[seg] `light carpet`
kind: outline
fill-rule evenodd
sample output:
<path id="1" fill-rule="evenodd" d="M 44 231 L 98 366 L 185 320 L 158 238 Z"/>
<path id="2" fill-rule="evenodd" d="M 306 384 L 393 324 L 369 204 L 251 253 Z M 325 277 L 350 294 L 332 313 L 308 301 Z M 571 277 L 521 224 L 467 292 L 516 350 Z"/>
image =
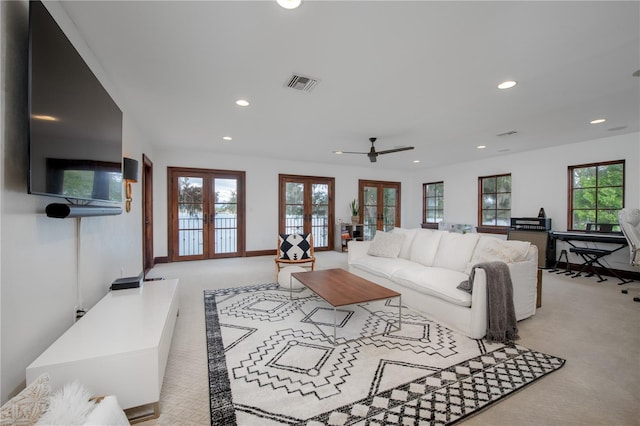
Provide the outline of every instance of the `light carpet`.
<path id="1" fill-rule="evenodd" d="M 402 330 L 394 331 L 398 314 L 397 299 L 341 308 L 336 311 L 337 346 L 327 336 L 333 334 L 334 309 L 304 287 L 293 293 L 275 284 L 263 285 L 204 291 L 211 415 L 211 424 L 239 425 L 300 424 L 312 425 L 389 424 L 425 424 L 438 425 L 453 424 L 482 410 L 564 365 L 565 360 L 516 345 L 491 344 L 456 333 L 422 315 L 402 307 Z"/>

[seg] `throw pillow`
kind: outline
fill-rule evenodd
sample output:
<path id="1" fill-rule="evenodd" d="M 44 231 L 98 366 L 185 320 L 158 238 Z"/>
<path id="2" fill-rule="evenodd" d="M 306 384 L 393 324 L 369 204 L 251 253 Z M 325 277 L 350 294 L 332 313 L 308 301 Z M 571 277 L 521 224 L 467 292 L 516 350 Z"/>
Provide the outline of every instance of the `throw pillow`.
<path id="1" fill-rule="evenodd" d="M 33 425 L 46 411 L 49 405 L 50 383 L 49 375 L 45 373 L 37 378 L 22 391 L 2 406 L 0 416 L 0 425 Z"/>
<path id="2" fill-rule="evenodd" d="M 397 258 L 401 249 L 405 238 L 405 234 L 377 231 L 373 239 L 370 244 L 367 254 L 373 256 L 389 258 Z"/>
<path id="3" fill-rule="evenodd" d="M 280 255 L 280 259 L 293 260 L 311 259 L 311 234 L 279 234 Z"/>
<path id="4" fill-rule="evenodd" d="M 96 404 L 90 400 L 92 396 L 90 391 L 77 382 L 72 382 L 59 389 L 53 393 L 49 400 L 49 408 L 39 420 L 36 425 L 82 425 L 87 417 L 94 408 Z"/>
<path id="5" fill-rule="evenodd" d="M 469 273 L 473 265 L 481 263 L 499 261 L 509 264 L 523 261 L 526 257 L 530 247 L 530 243 L 526 241 L 508 240 L 503 240 L 499 238 L 487 236 L 481 236 L 476 247 L 472 257 L 465 271 Z"/>

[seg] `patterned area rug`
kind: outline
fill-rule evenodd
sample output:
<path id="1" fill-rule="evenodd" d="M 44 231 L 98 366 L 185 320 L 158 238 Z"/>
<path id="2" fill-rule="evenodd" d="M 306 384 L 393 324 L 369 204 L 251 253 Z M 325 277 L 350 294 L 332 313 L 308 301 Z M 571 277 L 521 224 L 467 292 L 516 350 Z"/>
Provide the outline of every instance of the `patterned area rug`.
<path id="1" fill-rule="evenodd" d="M 208 351 L 211 418 L 212 425 L 254 425 L 299 424 L 310 425 L 444 425 L 456 423 L 563 366 L 565 360 L 515 345 L 491 344 L 463 336 L 403 307 L 400 332 L 395 330 L 399 312 L 397 299 L 338 309 L 335 313 L 332 307 L 305 288 L 291 292 L 274 284 L 206 291 L 204 296 Z M 330 343 L 336 320 L 337 346 Z"/>

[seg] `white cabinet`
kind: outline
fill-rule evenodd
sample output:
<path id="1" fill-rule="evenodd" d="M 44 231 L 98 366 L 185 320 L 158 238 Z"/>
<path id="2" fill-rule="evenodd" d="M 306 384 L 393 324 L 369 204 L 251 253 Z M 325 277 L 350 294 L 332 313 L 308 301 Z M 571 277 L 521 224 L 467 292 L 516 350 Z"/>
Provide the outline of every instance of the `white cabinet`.
<path id="1" fill-rule="evenodd" d="M 75 380 L 86 386 L 97 395 L 116 395 L 119 403 L 125 409 L 154 403 L 156 414 L 166 365 L 178 310 L 178 279 L 143 282 L 140 288 L 112 291 L 103 298 L 26 368 L 27 383 L 32 383 L 41 373 L 49 373 L 52 387 L 56 389 Z"/>

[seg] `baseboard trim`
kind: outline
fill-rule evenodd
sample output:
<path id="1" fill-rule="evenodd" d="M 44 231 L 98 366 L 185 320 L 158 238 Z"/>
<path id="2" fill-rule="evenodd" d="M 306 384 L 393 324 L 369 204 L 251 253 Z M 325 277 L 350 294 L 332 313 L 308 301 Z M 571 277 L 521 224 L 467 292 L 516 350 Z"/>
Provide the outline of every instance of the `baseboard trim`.
<path id="1" fill-rule="evenodd" d="M 626 280 L 633 280 L 640 281 L 640 272 L 629 271 L 627 270 L 609 269 L 620 277 Z M 557 266 L 558 272 L 569 269 L 570 271 L 574 273 L 578 272 L 582 266 L 581 264 L 569 263 L 569 268 L 567 268 L 567 262 L 558 262 Z M 595 270 L 602 275 L 610 277 L 617 278 L 610 274 L 605 270 L 599 267 L 595 267 Z M 546 271 L 551 272 L 554 268 L 550 268 Z M 585 275 L 589 272 L 583 272 Z"/>
<path id="2" fill-rule="evenodd" d="M 254 257 L 272 255 L 276 256 L 276 252 L 275 248 L 270 250 L 262 250 L 248 251 L 245 253 L 245 257 Z"/>
<path id="3" fill-rule="evenodd" d="M 169 263 L 169 259 L 168 256 L 164 256 L 162 257 L 155 257 L 154 260 L 154 264 Z"/>

